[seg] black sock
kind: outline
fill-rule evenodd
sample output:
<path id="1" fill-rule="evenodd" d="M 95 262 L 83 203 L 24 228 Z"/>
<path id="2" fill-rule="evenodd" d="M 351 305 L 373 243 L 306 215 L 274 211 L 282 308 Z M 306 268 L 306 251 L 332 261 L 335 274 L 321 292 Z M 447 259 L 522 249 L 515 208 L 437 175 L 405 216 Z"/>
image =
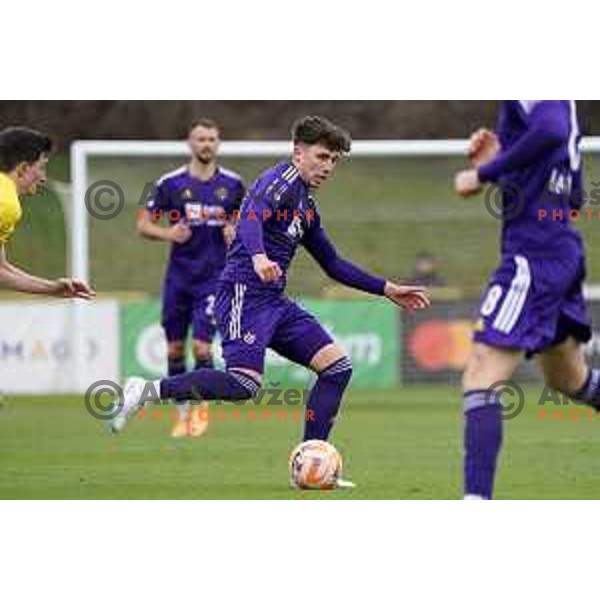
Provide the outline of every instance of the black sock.
<path id="1" fill-rule="evenodd" d="M 168 377 L 179 375 L 186 372 L 186 362 L 185 357 L 174 357 L 168 356 Z"/>
<path id="2" fill-rule="evenodd" d="M 212 357 L 209 357 L 205 358 L 196 358 L 195 363 L 195 370 L 201 369 L 205 368 L 210 369 L 214 368 L 214 365 Z"/>

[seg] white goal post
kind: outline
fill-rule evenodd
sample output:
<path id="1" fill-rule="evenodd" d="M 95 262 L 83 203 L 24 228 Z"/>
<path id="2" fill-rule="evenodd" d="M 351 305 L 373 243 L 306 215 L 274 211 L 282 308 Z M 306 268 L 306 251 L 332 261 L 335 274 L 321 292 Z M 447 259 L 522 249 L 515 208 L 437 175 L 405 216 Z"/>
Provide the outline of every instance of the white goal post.
<path id="1" fill-rule="evenodd" d="M 68 262 L 71 276 L 89 280 L 90 272 L 89 241 L 89 217 L 85 203 L 86 191 L 91 183 L 89 179 L 88 164 L 90 157 L 184 157 L 190 155 L 186 141 L 148 141 L 90 140 L 86 141 L 75 141 L 71 146 L 71 185 L 70 226 L 68 238 Z M 352 143 L 352 157 L 440 157 L 465 156 L 468 140 L 359 140 Z M 291 153 L 291 143 L 287 141 L 224 141 L 219 149 L 222 157 L 285 157 Z M 73 390 L 78 392 L 86 389 L 90 382 L 82 381 L 80 375 L 86 371 L 81 367 L 84 359 L 83 313 L 84 301 L 73 301 L 71 338 L 75 366 Z M 583 138 L 582 149 L 584 153 L 600 153 L 600 137 Z M 600 288 L 588 288 L 590 297 L 600 298 Z"/>

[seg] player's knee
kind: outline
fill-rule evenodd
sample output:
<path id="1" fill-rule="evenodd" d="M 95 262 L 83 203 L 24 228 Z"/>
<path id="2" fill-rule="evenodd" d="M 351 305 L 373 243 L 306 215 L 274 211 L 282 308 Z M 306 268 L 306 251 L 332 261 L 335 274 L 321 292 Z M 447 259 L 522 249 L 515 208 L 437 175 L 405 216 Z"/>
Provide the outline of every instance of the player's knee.
<path id="1" fill-rule="evenodd" d="M 483 374 L 486 368 L 486 359 L 485 352 L 480 346 L 474 346 L 472 350 L 468 356 L 462 378 L 462 385 L 464 390 L 481 389 L 488 386 L 480 382 L 484 379 Z"/>
<path id="2" fill-rule="evenodd" d="M 517 351 L 508 350 L 496 348 L 482 344 L 474 344 L 467 361 L 463 374 L 462 382 L 464 390 L 488 389 L 497 382 L 509 379 L 520 362 L 522 354 Z"/>

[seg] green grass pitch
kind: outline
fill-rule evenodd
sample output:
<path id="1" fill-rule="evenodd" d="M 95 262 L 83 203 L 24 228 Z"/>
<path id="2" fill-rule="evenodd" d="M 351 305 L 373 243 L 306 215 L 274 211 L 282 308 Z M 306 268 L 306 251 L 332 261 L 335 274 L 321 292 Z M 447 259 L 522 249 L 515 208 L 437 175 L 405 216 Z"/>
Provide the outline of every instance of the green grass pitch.
<path id="1" fill-rule="evenodd" d="M 342 415 L 332 440 L 344 456 L 346 475 L 359 485 L 355 491 L 299 492 L 287 488 L 287 457 L 300 436 L 301 422 L 262 420 L 261 411 L 269 407 L 242 406 L 239 421 L 233 420 L 233 406 L 224 407 L 226 420 L 212 423 L 204 438 L 175 440 L 169 437 L 170 424 L 165 413 L 165 421 L 135 421 L 121 437 L 110 437 L 103 424 L 89 417 L 81 397 L 5 398 L 0 411 L 0 498 L 35 499 L 326 499 L 440 499 L 461 497 L 461 399 L 457 390 L 449 387 L 422 387 L 383 391 L 354 390 L 347 394 Z M 537 401 L 542 390 L 528 388 L 525 412 L 507 425 L 496 498 L 597 498 L 600 494 L 600 418 L 588 419 L 584 412 L 578 421 L 569 420 L 569 411 L 573 406 L 562 407 L 564 420 L 539 419 Z M 248 420 L 250 410 L 254 410 L 258 420 Z"/>

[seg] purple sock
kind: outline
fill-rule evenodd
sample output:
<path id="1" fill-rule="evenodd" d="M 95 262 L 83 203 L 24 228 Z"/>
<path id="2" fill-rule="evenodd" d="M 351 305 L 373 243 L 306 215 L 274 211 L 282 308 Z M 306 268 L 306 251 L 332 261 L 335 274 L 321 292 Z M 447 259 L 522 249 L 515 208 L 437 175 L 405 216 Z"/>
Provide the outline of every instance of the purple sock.
<path id="1" fill-rule="evenodd" d="M 243 400 L 253 398 L 260 386 L 254 379 L 247 375 L 238 371 L 223 371 L 212 369 L 200 369 L 194 371 L 160 380 L 160 393 L 161 399 L 201 398 L 205 400 L 213 400 L 217 399 L 228 400 Z"/>
<path id="2" fill-rule="evenodd" d="M 327 440 L 333 425 L 340 406 L 343 394 L 350 380 L 352 373 L 350 358 L 344 357 L 333 364 L 319 374 L 316 382 L 311 391 L 306 410 L 306 416 L 304 440 L 316 439 L 321 440 Z"/>
<path id="3" fill-rule="evenodd" d="M 574 395 L 574 399 L 583 401 L 586 404 L 594 408 L 600 412 L 600 369 L 590 369 L 585 385 Z"/>
<path id="4" fill-rule="evenodd" d="M 502 444 L 503 426 L 501 415 L 502 409 L 499 398 L 494 394 L 488 399 L 486 390 L 474 390 L 464 393 L 464 413 L 465 417 L 464 440 L 464 491 L 465 495 L 479 496 L 488 499 L 492 499 L 494 481 L 498 455 Z"/>

